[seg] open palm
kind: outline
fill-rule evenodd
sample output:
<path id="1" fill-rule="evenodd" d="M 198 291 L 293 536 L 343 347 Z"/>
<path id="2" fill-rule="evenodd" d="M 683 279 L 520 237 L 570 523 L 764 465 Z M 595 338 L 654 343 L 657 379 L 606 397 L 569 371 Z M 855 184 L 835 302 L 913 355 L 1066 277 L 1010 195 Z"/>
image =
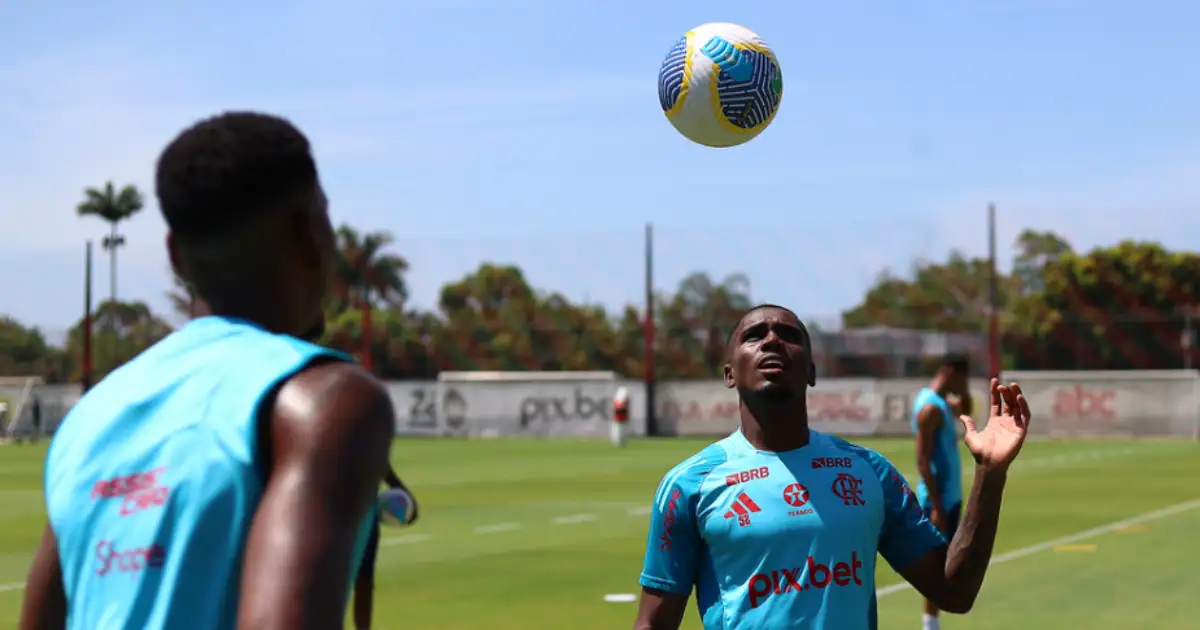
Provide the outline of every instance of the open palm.
<path id="1" fill-rule="evenodd" d="M 978 431 L 973 420 L 965 414 L 959 417 L 965 428 L 964 442 L 978 464 L 995 469 L 1006 469 L 1017 456 L 1026 438 L 1030 417 L 1030 409 L 1019 385 L 1014 382 L 1008 386 L 1000 385 L 999 380 L 993 377 L 990 383 L 991 406 L 989 419 L 983 431 Z"/>

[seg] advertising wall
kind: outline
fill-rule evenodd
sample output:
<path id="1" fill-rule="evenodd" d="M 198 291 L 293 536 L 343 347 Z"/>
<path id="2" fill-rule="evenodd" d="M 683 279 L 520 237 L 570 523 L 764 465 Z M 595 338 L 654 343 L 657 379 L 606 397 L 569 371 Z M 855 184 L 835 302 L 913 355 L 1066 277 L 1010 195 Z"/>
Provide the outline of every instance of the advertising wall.
<path id="1" fill-rule="evenodd" d="M 565 380 L 560 378 L 546 381 L 465 382 L 401 381 L 387 384 L 395 406 L 398 435 L 459 436 L 607 437 L 611 414 L 611 399 L 616 386 L 626 387 L 630 397 L 630 431 L 637 436 L 646 434 L 645 387 L 639 380 Z M 1115 372 L 1012 372 L 1004 375 L 1004 381 L 1020 381 L 1034 414 L 1033 432 L 1049 436 L 1194 436 L 1200 431 L 1200 380 L 1194 370 Z M 828 379 L 809 391 L 809 419 L 816 430 L 849 436 L 911 435 L 912 396 L 928 383 L 926 379 Z M 737 427 L 737 397 L 718 380 L 668 381 L 658 384 L 656 406 L 660 430 L 669 435 L 718 437 Z M 52 432 L 81 394 L 74 385 L 37 386 L 33 393 L 41 400 L 43 431 Z M 986 380 L 972 381 L 976 420 L 982 423 L 987 415 Z M 16 435 L 30 429 L 28 403 L 14 427 Z M 6 392 L 15 397 L 20 391 Z"/>

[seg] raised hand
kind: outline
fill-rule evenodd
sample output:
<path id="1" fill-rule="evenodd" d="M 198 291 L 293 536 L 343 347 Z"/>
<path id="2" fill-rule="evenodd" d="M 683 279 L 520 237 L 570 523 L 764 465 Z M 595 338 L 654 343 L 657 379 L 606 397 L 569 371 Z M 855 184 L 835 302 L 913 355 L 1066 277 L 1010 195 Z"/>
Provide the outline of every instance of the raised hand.
<path id="1" fill-rule="evenodd" d="M 1018 454 L 1026 438 L 1030 419 L 1030 409 L 1019 385 L 1014 382 L 1008 386 L 1000 385 L 999 380 L 994 378 L 990 382 L 991 407 L 989 420 L 983 431 L 978 431 L 972 418 L 966 415 L 959 416 L 965 427 L 964 442 L 979 465 L 998 471 L 1006 470 Z"/>

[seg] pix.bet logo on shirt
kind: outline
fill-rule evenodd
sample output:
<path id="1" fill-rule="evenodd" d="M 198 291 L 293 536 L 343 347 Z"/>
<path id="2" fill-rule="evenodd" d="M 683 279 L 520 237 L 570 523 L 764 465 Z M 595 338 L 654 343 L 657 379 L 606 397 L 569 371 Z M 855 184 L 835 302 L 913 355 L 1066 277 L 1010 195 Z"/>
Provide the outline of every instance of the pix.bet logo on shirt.
<path id="1" fill-rule="evenodd" d="M 834 561 L 827 565 L 819 562 L 811 556 L 807 557 L 802 566 L 775 570 L 753 575 L 747 583 L 751 609 L 757 608 L 766 600 L 774 596 L 810 590 L 818 590 L 833 587 L 851 587 L 863 585 L 863 580 L 859 573 L 864 565 L 855 551 L 850 554 L 849 561 Z"/>

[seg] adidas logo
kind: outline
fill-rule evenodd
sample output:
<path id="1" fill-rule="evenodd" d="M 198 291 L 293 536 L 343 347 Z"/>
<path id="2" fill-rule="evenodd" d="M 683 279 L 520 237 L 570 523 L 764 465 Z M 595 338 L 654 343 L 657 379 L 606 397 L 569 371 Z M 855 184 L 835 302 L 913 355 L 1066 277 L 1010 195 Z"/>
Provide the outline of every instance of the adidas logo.
<path id="1" fill-rule="evenodd" d="M 761 508 L 744 492 L 740 492 L 737 496 L 731 506 L 731 509 L 724 514 L 725 519 L 737 517 L 739 526 L 745 526 L 750 524 L 750 514 L 761 512 Z"/>

